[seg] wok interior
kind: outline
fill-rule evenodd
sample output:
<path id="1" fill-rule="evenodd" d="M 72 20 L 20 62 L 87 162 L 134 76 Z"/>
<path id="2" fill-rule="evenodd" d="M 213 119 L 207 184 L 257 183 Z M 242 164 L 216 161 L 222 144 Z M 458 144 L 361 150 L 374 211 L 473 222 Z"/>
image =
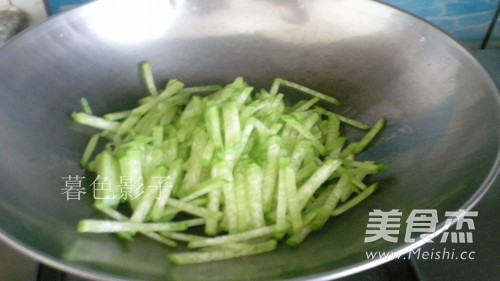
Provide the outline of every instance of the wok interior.
<path id="1" fill-rule="evenodd" d="M 169 6 L 171 19 L 160 37 L 123 41 L 101 31 L 95 16 L 112 4 L 95 3 L 54 18 L 14 39 L 0 51 L 0 226 L 6 237 L 45 261 L 66 270 L 126 278 L 182 280 L 229 280 L 237 278 L 259 280 L 299 277 L 329 273 L 339 277 L 346 270 L 366 264 L 365 250 L 393 251 L 404 246 L 404 223 L 397 244 L 381 240 L 371 243 L 363 243 L 370 210 L 400 209 L 403 213 L 402 223 L 413 209 L 436 209 L 443 223 L 444 212 L 464 208 L 484 190 L 498 166 L 499 129 L 499 99 L 497 87 L 478 63 L 458 44 L 432 27 L 412 17 L 374 2 L 362 1 L 318 1 L 307 3 L 301 22 L 286 21 L 273 1 L 236 2 L 227 0 L 221 7 L 194 12 L 189 6 Z M 389 122 L 383 134 L 361 158 L 388 164 L 390 169 L 376 179 L 380 180 L 380 189 L 358 207 L 329 222 L 322 231 L 311 234 L 300 247 L 292 248 L 282 245 L 273 253 L 221 262 L 189 266 L 174 266 L 167 261 L 167 254 L 172 251 L 140 237 L 128 248 L 110 235 L 83 235 L 76 232 L 77 221 L 97 215 L 91 208 L 92 191 L 89 185 L 81 201 L 67 200 L 62 193 L 65 175 L 85 175 L 78 162 L 92 130 L 73 124 L 68 114 L 79 109 L 79 98 L 86 97 L 97 115 L 130 108 L 145 92 L 139 73 L 139 62 L 150 60 L 159 86 L 173 77 L 190 85 L 228 83 L 240 74 L 251 84 L 268 88 L 274 77 L 282 77 L 334 96 L 342 103 L 335 111 L 371 124 L 384 115 Z M 107 13 L 108 19 L 120 23 L 119 13 Z M 153 5 L 171 5 L 158 0 Z M 292 94 L 286 99 L 297 100 Z"/>

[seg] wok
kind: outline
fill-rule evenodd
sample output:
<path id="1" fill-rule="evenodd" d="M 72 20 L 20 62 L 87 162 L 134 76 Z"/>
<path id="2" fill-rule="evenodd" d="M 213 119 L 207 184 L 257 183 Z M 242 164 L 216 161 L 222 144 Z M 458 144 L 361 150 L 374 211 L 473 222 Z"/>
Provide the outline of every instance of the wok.
<path id="1" fill-rule="evenodd" d="M 406 219 L 414 209 L 435 209 L 440 218 L 435 233 L 444 232 L 445 212 L 461 210 L 460 216 L 475 205 L 495 181 L 499 172 L 500 102 L 498 87 L 468 50 L 432 25 L 394 8 L 372 1 L 353 0 L 261 1 L 218 0 L 214 1 L 98 1 L 55 17 L 19 35 L 0 49 L 0 237 L 15 248 L 40 261 L 71 273 L 90 278 L 172 280 L 271 280 L 275 279 L 312 280 L 329 280 L 357 272 L 386 262 L 366 259 L 365 251 L 390 251 L 405 253 L 423 244 L 423 240 L 405 244 Z M 276 252 L 226 261 L 190 266 L 174 266 L 166 259 L 170 250 L 141 237 L 127 248 L 111 235 L 78 234 L 76 224 L 82 218 L 97 217 L 91 206 L 92 191 L 89 187 L 80 200 L 67 200 L 62 191 L 65 176 L 86 174 L 77 163 L 92 131 L 74 124 L 68 114 L 79 109 L 79 98 L 86 96 L 97 115 L 130 108 L 145 92 L 138 67 L 141 61 L 151 61 L 159 85 L 173 77 L 190 85 L 225 83 L 242 74 L 250 84 L 268 88 L 273 78 L 279 76 L 335 96 L 342 104 L 336 111 L 370 124 L 383 115 L 389 120 L 384 133 L 362 157 L 388 164 L 389 169 L 377 178 L 381 186 L 378 191 L 356 208 L 329 222 L 323 230 L 312 234 L 297 249 L 281 245 Z M 398 243 L 382 240 L 364 244 L 369 214 L 374 209 L 402 211 Z"/>

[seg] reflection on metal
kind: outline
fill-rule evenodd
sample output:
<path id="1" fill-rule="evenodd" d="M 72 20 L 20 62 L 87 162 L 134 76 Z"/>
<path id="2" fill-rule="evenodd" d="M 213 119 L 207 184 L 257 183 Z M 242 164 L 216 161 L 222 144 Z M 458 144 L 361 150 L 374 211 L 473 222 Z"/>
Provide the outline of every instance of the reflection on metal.
<path id="1" fill-rule="evenodd" d="M 83 10 L 84 14 L 87 12 L 89 30 L 93 31 L 100 36 L 106 39 L 122 43 L 136 43 L 147 40 L 153 40 L 165 35 L 171 25 L 176 19 L 180 11 L 172 6 L 168 1 L 156 0 L 150 0 L 141 2 L 126 0 L 106 0 L 97 4 L 99 8 L 91 10 Z M 178 3 L 183 1 L 175 1 Z"/>

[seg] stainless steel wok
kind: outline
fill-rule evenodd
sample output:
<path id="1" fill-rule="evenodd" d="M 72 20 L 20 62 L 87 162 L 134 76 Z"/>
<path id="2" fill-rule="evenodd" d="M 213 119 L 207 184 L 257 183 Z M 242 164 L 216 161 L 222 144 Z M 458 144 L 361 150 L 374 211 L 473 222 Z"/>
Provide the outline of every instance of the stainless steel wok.
<path id="1" fill-rule="evenodd" d="M 439 215 L 438 233 L 444 231 L 445 211 L 470 210 L 494 182 L 499 172 L 500 118 L 500 98 L 498 88 L 485 70 L 465 48 L 433 26 L 403 12 L 373 1 L 349 0 L 274 1 L 266 0 L 245 1 L 227 0 L 201 1 L 109 1 L 96 2 L 55 17 L 21 34 L 0 49 L 0 237 L 19 250 L 49 265 L 89 278 L 175 280 L 271 280 L 275 279 L 326 280 L 348 275 L 380 264 L 381 260 L 366 260 L 365 251 L 387 251 L 408 252 L 424 242 L 404 243 L 405 219 L 414 209 L 436 209 Z M 173 266 L 166 257 L 170 250 L 141 238 L 127 248 L 110 235 L 85 235 L 75 232 L 78 220 L 96 215 L 91 206 L 92 189 L 79 201 L 66 199 L 62 192 L 64 176 L 85 174 L 78 165 L 79 158 L 91 132 L 72 123 L 68 113 L 79 110 L 79 99 L 85 95 L 97 114 L 130 108 L 145 91 L 139 75 L 139 62 L 150 60 L 160 85 L 172 77 L 191 85 L 229 82 L 239 74 L 257 86 L 269 87 L 273 78 L 279 76 L 336 96 L 343 104 L 336 111 L 371 124 L 382 115 L 389 121 L 385 132 L 363 157 L 389 164 L 389 170 L 379 177 L 381 188 L 357 208 L 333 220 L 321 231 L 313 234 L 297 249 L 282 245 L 276 252 L 228 261 L 191 266 Z M 403 214 L 398 243 L 381 240 L 364 244 L 369 211 L 399 209 Z"/>

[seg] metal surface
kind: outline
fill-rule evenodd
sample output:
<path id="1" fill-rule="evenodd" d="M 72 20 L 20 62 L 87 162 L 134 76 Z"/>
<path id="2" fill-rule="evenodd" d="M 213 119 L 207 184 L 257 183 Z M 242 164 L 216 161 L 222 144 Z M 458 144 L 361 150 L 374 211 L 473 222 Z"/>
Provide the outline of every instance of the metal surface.
<path id="1" fill-rule="evenodd" d="M 436 209 L 440 215 L 440 232 L 445 211 L 471 208 L 489 188 L 499 173 L 500 111 L 498 88 L 478 62 L 457 43 L 431 26 L 404 13 L 375 2 L 358 0 L 276 1 L 151 1 L 111 1 L 99 1 L 54 18 L 22 34 L 0 49 L 0 217 L 1 237 L 18 249 L 48 264 L 75 274 L 93 278 L 179 280 L 234 280 L 306 279 L 325 280 L 348 275 L 383 263 L 366 259 L 365 251 L 408 251 L 424 243 L 405 244 L 403 227 L 397 244 L 381 240 L 371 243 L 363 243 L 369 211 L 399 209 L 406 216 L 414 209 Z M 174 266 L 167 261 L 169 250 L 141 238 L 127 249 L 111 236 L 78 234 L 75 230 L 78 219 L 93 216 L 90 188 L 82 201 L 67 201 L 60 191 L 64 184 L 60 177 L 84 173 L 78 166 L 78 160 L 91 132 L 73 124 L 67 114 L 79 109 L 79 98 L 86 96 L 97 114 L 128 108 L 145 92 L 138 71 L 138 63 L 145 60 L 151 61 L 159 84 L 173 77 L 190 85 L 229 81 L 241 74 L 252 84 L 268 87 L 273 77 L 280 76 L 334 95 L 343 103 L 336 110 L 371 124 L 380 116 L 387 116 L 388 124 L 384 134 L 364 156 L 388 164 L 390 168 L 380 179 L 382 187 L 359 207 L 332 221 L 320 232 L 312 234 L 299 248 L 280 247 L 276 252 L 229 261 L 192 266 Z"/>
<path id="2" fill-rule="evenodd" d="M 421 251 L 450 251 L 456 249 L 457 254 L 465 252 L 472 255 L 472 259 L 460 259 L 456 257 L 448 259 L 431 260 L 421 259 L 413 259 L 412 262 L 417 271 L 418 280 L 424 281 L 445 280 L 494 280 L 498 278 L 497 274 L 500 270 L 500 265 L 491 261 L 500 259 L 500 254 L 497 250 L 500 246 L 500 241 L 497 236 L 491 234 L 500 232 L 500 220 L 498 215 L 500 207 L 498 203 L 500 199 L 500 181 L 497 180 L 491 187 L 484 197 L 473 209 L 478 212 L 478 217 L 474 219 L 475 229 L 473 235 L 473 243 L 458 244 L 451 241 L 444 243 L 430 243 L 425 245 L 420 248 Z M 496 82 L 500 84 L 500 49 L 491 49 L 476 51 L 474 53 L 478 59 L 491 74 Z"/>

